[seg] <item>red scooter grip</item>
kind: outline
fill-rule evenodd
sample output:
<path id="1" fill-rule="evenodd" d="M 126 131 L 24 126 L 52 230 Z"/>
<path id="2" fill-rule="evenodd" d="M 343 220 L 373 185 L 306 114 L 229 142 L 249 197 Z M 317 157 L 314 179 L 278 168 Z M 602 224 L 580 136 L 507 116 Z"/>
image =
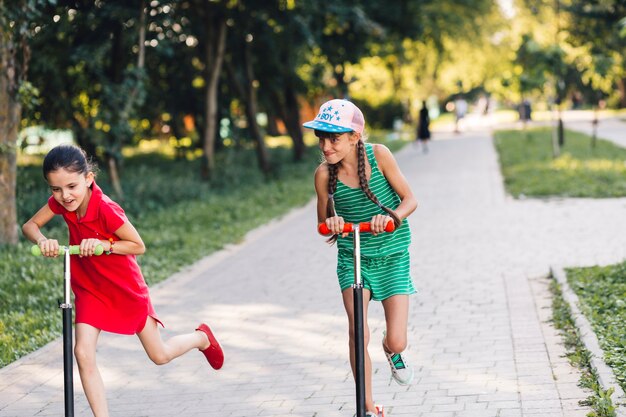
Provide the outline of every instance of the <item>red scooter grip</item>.
<path id="1" fill-rule="evenodd" d="M 318 226 L 318 232 L 322 235 L 329 235 L 332 234 L 325 223 L 320 223 Z M 370 222 L 363 222 L 359 224 L 359 230 L 363 232 L 371 232 L 371 226 Z M 387 232 L 393 232 L 395 229 L 395 224 L 391 219 L 386 225 L 384 231 Z M 344 223 L 343 233 L 348 233 L 353 232 L 354 226 L 353 228 L 353 223 Z"/>

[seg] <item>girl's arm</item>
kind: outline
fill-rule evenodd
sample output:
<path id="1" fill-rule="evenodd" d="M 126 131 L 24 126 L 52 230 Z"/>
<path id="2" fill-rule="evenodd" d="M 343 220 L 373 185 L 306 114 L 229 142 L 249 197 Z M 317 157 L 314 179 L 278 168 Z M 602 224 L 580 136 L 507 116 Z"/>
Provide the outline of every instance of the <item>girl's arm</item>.
<path id="1" fill-rule="evenodd" d="M 31 219 L 29 219 L 22 227 L 22 231 L 25 237 L 32 242 L 37 244 L 41 250 L 42 255 L 48 257 L 57 256 L 59 245 L 57 240 L 53 239 L 47 239 L 45 235 L 41 232 L 41 228 L 51 220 L 55 215 L 55 214 L 46 203 Z"/>
<path id="2" fill-rule="evenodd" d="M 25 237 L 34 243 L 38 243 L 41 241 L 46 240 L 46 238 L 43 234 L 40 229 L 52 219 L 55 215 L 47 204 L 46 204 L 30 219 L 22 226 L 22 231 Z"/>
<path id="3" fill-rule="evenodd" d="M 121 240 L 113 241 L 113 242 L 104 240 L 92 239 L 84 239 L 80 244 L 80 256 L 89 256 L 93 255 L 97 246 L 101 244 L 105 251 L 113 254 L 124 255 L 140 255 L 145 253 L 145 246 L 139 234 L 132 224 L 128 221 L 127 221 L 113 233 Z"/>
<path id="4" fill-rule="evenodd" d="M 392 153 L 386 146 L 379 144 L 375 144 L 374 149 L 375 157 L 381 172 L 386 178 L 401 200 L 400 205 L 393 211 L 402 219 L 407 218 L 410 214 L 414 212 L 417 207 L 417 201 L 412 192 L 406 179 L 400 170 L 398 165 Z"/>
<path id="5" fill-rule="evenodd" d="M 114 242 L 113 253 L 117 254 L 140 255 L 145 253 L 145 244 L 134 226 L 127 220 L 114 234 L 121 240 Z"/>
<path id="6" fill-rule="evenodd" d="M 315 188 L 317 196 L 317 211 L 318 223 L 325 223 L 332 234 L 338 234 L 343 232 L 344 223 L 344 219 L 339 216 L 327 217 L 328 191 L 328 180 L 329 178 L 328 167 L 326 163 L 322 163 L 317 169 L 315 173 Z"/>
<path id="7" fill-rule="evenodd" d="M 328 169 L 326 163 L 323 163 L 316 169 L 315 174 L 315 188 L 317 196 L 317 211 L 318 223 L 323 223 L 326 219 L 326 214 L 328 198 Z"/>

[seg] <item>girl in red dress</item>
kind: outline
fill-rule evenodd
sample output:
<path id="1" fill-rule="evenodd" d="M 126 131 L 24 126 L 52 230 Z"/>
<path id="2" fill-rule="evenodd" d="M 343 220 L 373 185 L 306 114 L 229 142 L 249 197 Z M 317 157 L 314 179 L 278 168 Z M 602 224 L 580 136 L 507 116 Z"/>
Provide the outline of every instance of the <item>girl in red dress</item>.
<path id="1" fill-rule="evenodd" d="M 109 415 L 103 382 L 96 364 L 96 347 L 99 333 L 105 331 L 122 334 L 137 334 L 149 358 L 158 365 L 165 364 L 194 348 L 199 348 L 214 369 L 220 369 L 224 361 L 223 351 L 208 326 L 203 323 L 192 333 L 176 336 L 166 341 L 161 340 L 158 324 L 163 325 L 157 316 L 150 300 L 148 289 L 136 260 L 136 256 L 145 253 L 145 246 L 139 234 L 126 217 L 123 209 L 102 192 L 95 182 L 94 168 L 82 149 L 71 145 L 64 145 L 53 148 L 44 159 L 43 173 L 53 194 L 48 201 L 22 228 L 24 235 L 39 246 L 43 255 L 49 257 L 58 257 L 59 244 L 57 240 L 46 238 L 40 229 L 56 215 L 62 215 L 69 228 L 69 244 L 80 246 L 80 256 L 71 258 L 72 287 L 75 297 L 75 318 L 76 340 L 74 350 L 84 391 L 95 417 L 105 417 Z M 103 247 L 107 256 L 92 256 L 98 244 Z"/>

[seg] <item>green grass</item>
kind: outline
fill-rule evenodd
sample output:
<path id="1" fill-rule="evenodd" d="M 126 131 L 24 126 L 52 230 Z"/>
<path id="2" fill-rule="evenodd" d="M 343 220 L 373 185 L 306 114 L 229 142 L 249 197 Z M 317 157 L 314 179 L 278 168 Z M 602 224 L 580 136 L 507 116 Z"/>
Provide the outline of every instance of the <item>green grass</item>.
<path id="1" fill-rule="evenodd" d="M 604 358 L 607 364 L 611 366 L 621 387 L 626 391 L 626 262 L 614 265 L 601 267 L 597 266 L 592 267 L 567 269 L 567 279 L 574 292 L 578 295 L 580 302 L 580 308 L 590 322 L 598 338 L 600 344 L 605 354 Z"/>
<path id="2" fill-rule="evenodd" d="M 599 198 L 622 197 L 626 196 L 626 150 L 607 141 L 598 140 L 595 149 L 591 147 L 590 137 L 579 132 L 566 131 L 565 145 L 557 158 L 553 158 L 552 145 L 552 130 L 543 128 L 524 131 L 516 130 L 499 131 L 495 133 L 495 142 L 498 152 L 507 191 L 515 197 L 576 197 Z"/>
<path id="3" fill-rule="evenodd" d="M 573 320 L 569 306 L 562 296 L 560 285 L 553 279 L 550 284 L 550 289 L 553 295 L 552 309 L 553 311 L 552 321 L 555 327 L 561 332 L 566 350 L 566 355 L 571 364 L 579 369 L 581 373 L 581 378 L 579 382 L 579 386 L 591 390 L 592 394 L 586 400 L 581 401 L 581 405 L 585 405 L 591 407 L 593 411 L 587 414 L 588 417 L 616 417 L 615 409 L 611 399 L 612 389 L 604 391 L 599 383 L 597 374 L 591 365 L 591 353 L 587 350 L 582 341 L 578 330 Z"/>
<path id="4" fill-rule="evenodd" d="M 161 153 L 136 154 L 125 160 L 122 172 L 125 199 L 120 203 L 146 243 L 147 251 L 145 255 L 138 257 L 144 276 L 149 285 L 162 281 L 184 267 L 218 250 L 226 244 L 240 242 L 247 232 L 306 203 L 314 196 L 313 174 L 322 157 L 316 147 L 310 147 L 302 163 L 293 163 L 291 149 L 275 148 L 270 150 L 274 170 L 267 179 L 257 169 L 256 156 L 252 150 L 225 149 L 219 153 L 217 162 L 220 167 L 213 180 L 206 182 L 199 178 L 200 160 L 176 160 Z M 58 308 L 58 301 L 62 296 L 62 261 L 49 259 L 35 258 L 28 252 L 31 244 L 23 239 L 16 247 L 0 247 L 0 368 L 33 351 L 59 336 L 61 332 L 61 314 Z M 42 175 L 40 163 L 35 160 L 33 165 L 19 165 L 18 170 L 18 220 L 21 225 L 45 204 L 50 194 Z M 67 241 L 67 228 L 59 217 L 44 228 L 46 236 L 57 238 L 60 242 Z M 97 182 L 114 200 L 105 172 L 100 172 Z M 393 149 L 399 149 L 408 142 L 394 141 L 387 144 Z M 385 143 L 382 135 L 374 134 L 370 140 L 376 143 Z"/>

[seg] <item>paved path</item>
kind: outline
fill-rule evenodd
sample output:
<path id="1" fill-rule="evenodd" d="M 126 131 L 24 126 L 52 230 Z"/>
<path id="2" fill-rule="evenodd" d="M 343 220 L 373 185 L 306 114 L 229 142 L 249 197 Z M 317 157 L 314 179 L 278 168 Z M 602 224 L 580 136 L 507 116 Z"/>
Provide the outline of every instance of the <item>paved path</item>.
<path id="1" fill-rule="evenodd" d="M 411 248 L 415 280 L 420 293 L 412 298 L 409 325 L 410 359 L 416 368 L 416 382 L 411 387 L 400 387 L 389 381 L 389 371 L 380 346 L 384 321 L 380 304 L 372 304 L 370 319 L 376 400 L 386 405 L 389 416 L 468 417 L 583 417 L 588 411 L 577 404 L 588 395 L 577 387 L 578 374 L 565 361 L 561 341 L 549 323 L 550 314 L 546 275 L 550 264 L 582 265 L 615 263 L 626 258 L 625 199 L 599 200 L 568 199 L 515 201 L 505 194 L 489 132 L 477 131 L 456 135 L 442 132 L 431 145 L 431 153 L 424 155 L 411 145 L 396 156 L 421 205 L 410 219 L 415 238 Z M 196 351 L 160 368 L 149 363 L 136 338 L 104 334 L 98 353 L 113 416 L 133 417 L 286 416 L 348 417 L 353 415 L 354 389 L 347 361 L 346 321 L 334 275 L 335 249 L 327 247 L 315 232 L 315 207 L 311 203 L 276 222 L 253 232 L 244 243 L 227 249 L 178 274 L 152 290 L 155 307 L 168 327 L 165 336 L 192 329 L 201 319 L 209 321 L 227 352 L 225 367 L 219 372 L 212 371 Z M 55 416 L 63 415 L 61 343 L 56 341 L 0 371 L 0 417 Z M 90 416 L 76 373 L 76 416 Z"/>

